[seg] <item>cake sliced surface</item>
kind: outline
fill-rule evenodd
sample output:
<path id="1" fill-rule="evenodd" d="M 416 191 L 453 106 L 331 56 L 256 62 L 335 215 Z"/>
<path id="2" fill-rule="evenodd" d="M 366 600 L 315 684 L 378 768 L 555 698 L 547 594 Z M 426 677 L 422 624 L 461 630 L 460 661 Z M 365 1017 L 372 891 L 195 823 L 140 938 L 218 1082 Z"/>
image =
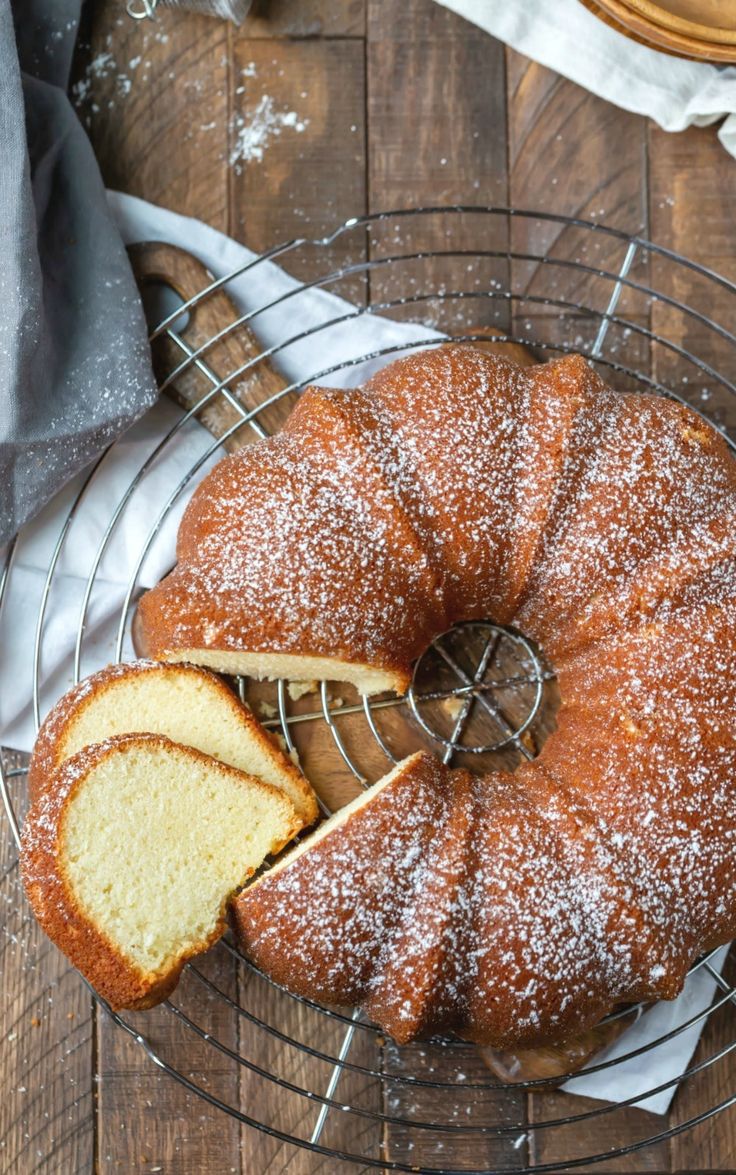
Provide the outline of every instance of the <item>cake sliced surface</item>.
<path id="1" fill-rule="evenodd" d="M 29 769 L 29 786 L 32 799 L 43 793 L 61 763 L 86 746 L 101 742 L 116 735 L 141 732 L 164 735 L 174 742 L 190 746 L 279 788 L 290 798 L 305 826 L 315 821 L 318 809 L 314 792 L 300 771 L 224 683 L 212 674 L 191 665 L 165 665 L 147 660 L 110 666 L 88 678 L 65 695 L 46 719 L 39 734 Z"/>
<path id="2" fill-rule="evenodd" d="M 209 947 L 224 930 L 227 901 L 271 853 L 277 852 L 295 833 L 300 824 L 290 800 L 282 792 L 209 757 L 157 735 L 121 736 L 82 750 L 62 764 L 52 785 L 30 810 L 22 835 L 22 873 L 27 896 L 42 927 L 112 1007 L 145 1007 L 160 1001 L 174 987 L 185 960 Z"/>

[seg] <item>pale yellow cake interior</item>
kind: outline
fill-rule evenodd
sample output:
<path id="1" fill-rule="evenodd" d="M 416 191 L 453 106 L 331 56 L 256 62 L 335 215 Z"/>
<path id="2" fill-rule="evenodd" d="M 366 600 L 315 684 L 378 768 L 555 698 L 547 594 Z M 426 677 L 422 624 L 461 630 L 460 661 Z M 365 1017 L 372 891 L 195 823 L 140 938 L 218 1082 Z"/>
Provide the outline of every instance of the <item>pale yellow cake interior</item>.
<path id="1" fill-rule="evenodd" d="M 388 669 L 379 669 L 366 664 L 328 657 L 211 649 L 181 649 L 161 655 L 168 662 L 181 661 L 203 666 L 224 674 L 248 676 L 260 680 L 277 680 L 281 678 L 293 681 L 323 680 L 345 682 L 355 685 L 360 693 L 368 696 L 388 690 L 403 692 L 403 683 L 396 673 Z"/>
<path id="2" fill-rule="evenodd" d="M 317 812 L 310 788 L 297 769 L 285 764 L 264 731 L 242 720 L 236 707 L 225 698 L 216 684 L 203 675 L 180 671 L 173 665 L 109 679 L 88 704 L 80 706 L 66 727 L 60 751 L 63 760 L 82 748 L 119 734 L 144 732 L 164 735 L 175 742 L 190 746 L 259 778 L 286 792 L 304 821 L 310 824 Z"/>
<path id="3" fill-rule="evenodd" d="M 288 799 L 219 764 L 210 764 L 167 744 L 137 745 L 108 755 L 94 767 L 72 795 L 60 832 L 60 857 L 68 883 L 82 911 L 115 944 L 127 960 L 146 973 L 164 971 L 177 959 L 208 940 L 222 917 L 227 899 L 289 835 L 295 818 Z"/>

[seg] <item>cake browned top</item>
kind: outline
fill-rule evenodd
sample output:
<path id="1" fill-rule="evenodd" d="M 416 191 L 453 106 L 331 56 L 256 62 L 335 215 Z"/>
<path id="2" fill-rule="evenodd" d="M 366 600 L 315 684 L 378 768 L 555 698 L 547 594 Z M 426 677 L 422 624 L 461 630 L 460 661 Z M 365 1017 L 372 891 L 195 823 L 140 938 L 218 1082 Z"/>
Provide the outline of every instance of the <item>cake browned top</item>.
<path id="1" fill-rule="evenodd" d="M 469 347 L 442 347 L 397 361 L 353 392 L 310 389 L 280 435 L 225 460 L 202 483 L 183 518 L 176 571 L 142 599 L 141 624 L 155 656 L 241 657 L 267 675 L 287 657 L 312 658 L 328 677 L 350 666 L 367 693 L 380 684 L 404 688 L 415 656 L 448 624 L 481 617 L 516 626 L 541 645 L 557 672 L 562 699 L 557 729 L 533 764 L 479 781 L 424 764 L 409 773 L 420 794 L 395 840 L 409 855 L 384 894 L 371 826 L 402 825 L 401 787 L 395 780 L 286 867 L 265 878 L 239 901 L 240 930 L 261 965 L 280 975 L 283 967 L 270 921 L 299 954 L 284 981 L 307 994 L 361 999 L 401 1039 L 440 1025 L 502 1046 L 546 1039 L 584 1027 L 617 1001 L 676 993 L 694 954 L 736 934 L 734 735 L 730 718 L 736 698 L 736 468 L 722 436 L 692 410 L 670 399 L 610 390 L 579 355 L 526 369 Z M 351 954 L 351 928 L 376 919 L 379 906 L 387 928 Z M 399 1009 L 408 974 L 417 994 Z M 435 812 L 425 830 L 423 810 Z"/>

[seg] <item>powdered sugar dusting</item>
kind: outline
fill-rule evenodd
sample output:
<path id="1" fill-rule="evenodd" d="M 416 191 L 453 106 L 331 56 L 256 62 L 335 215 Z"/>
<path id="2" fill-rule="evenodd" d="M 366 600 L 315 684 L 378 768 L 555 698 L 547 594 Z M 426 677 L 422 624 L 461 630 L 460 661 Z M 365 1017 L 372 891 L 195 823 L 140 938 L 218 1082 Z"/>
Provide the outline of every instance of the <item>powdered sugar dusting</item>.
<path id="1" fill-rule="evenodd" d="M 230 130 L 235 139 L 227 160 L 237 175 L 241 173 L 243 163 L 262 160 L 266 149 L 273 138 L 278 137 L 287 129 L 298 134 L 303 133 L 309 125 L 309 120 L 301 117 L 293 110 L 279 110 L 270 95 L 263 95 L 250 113 L 246 115 L 234 115 L 230 122 Z"/>
<path id="2" fill-rule="evenodd" d="M 196 98 L 196 107 L 216 117 L 199 117 L 184 134 L 188 139 L 197 133 L 219 132 L 225 145 L 220 156 L 239 176 L 247 163 L 262 161 L 269 146 L 285 133 L 299 135 L 307 130 L 310 121 L 296 110 L 281 106 L 270 93 L 263 93 L 257 98 L 250 93 L 250 86 L 256 87 L 258 74 L 256 62 L 252 61 L 241 68 L 235 79 L 234 92 L 242 113 L 237 111 L 228 118 L 217 117 L 225 103 L 225 77 L 223 73 L 219 89 L 214 89 L 212 77 L 204 75 L 196 68 L 197 64 L 185 63 L 185 70 L 179 74 L 175 68 L 168 72 L 167 81 L 178 89 Z M 90 59 L 83 73 L 71 87 L 72 101 L 88 127 L 103 108 L 107 111 L 136 94 L 141 97 L 155 81 L 151 51 L 154 42 L 167 42 L 168 34 L 162 30 L 141 29 L 141 51 L 123 59 L 117 52 L 113 34 L 107 35 L 101 48 Z M 219 65 L 230 65 L 226 57 Z"/>
<path id="3" fill-rule="evenodd" d="M 696 954 L 736 933 L 736 621 L 736 469 L 718 434 L 683 407 L 655 398 L 612 393 L 579 358 L 523 373 L 481 355 L 445 349 L 386 370 L 360 392 L 313 394 L 284 436 L 295 448 L 264 468 L 275 477 L 253 520 L 251 476 L 218 505 L 196 498 L 184 530 L 182 575 L 194 615 L 205 592 L 221 590 L 219 514 L 246 509 L 242 551 L 226 568 L 246 598 L 272 581 L 284 517 L 292 510 L 310 531 L 278 620 L 303 645 L 332 631 L 333 648 L 358 647 L 370 661 L 436 634 L 440 623 L 483 615 L 518 623 L 554 654 L 562 696 L 557 729 L 536 761 L 516 773 L 477 779 L 423 759 L 314 845 L 241 897 L 238 916 L 246 945 L 258 963 L 295 990 L 320 999 L 360 1003 L 398 1040 L 447 1029 L 502 1047 L 566 1037 L 593 1024 L 617 1002 L 675 996 Z M 371 606 L 398 555 L 402 560 L 403 615 Z M 339 431 L 313 453 L 304 438 L 328 431 L 318 409 L 333 405 Z M 315 485 L 299 490 L 317 466 L 321 480 L 334 470 L 325 511 Z M 387 545 L 383 518 L 418 554 Z M 259 512 L 277 519 L 269 547 L 258 523 Z M 231 549 L 237 541 L 238 522 L 222 530 Z M 364 580 L 379 589 L 360 597 Z M 284 546 L 284 567 L 296 557 Z"/>

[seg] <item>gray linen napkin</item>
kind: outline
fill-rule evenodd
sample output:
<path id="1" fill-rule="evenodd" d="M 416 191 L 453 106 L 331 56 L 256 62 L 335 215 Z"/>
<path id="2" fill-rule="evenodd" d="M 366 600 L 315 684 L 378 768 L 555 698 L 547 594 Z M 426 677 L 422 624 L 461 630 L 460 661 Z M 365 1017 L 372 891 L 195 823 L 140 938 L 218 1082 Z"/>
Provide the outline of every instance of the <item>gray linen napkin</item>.
<path id="1" fill-rule="evenodd" d="M 156 395 L 142 308 L 120 236 L 109 212 L 102 181 L 89 142 L 65 94 L 82 0 L 0 0 L 0 543 L 6 542 L 60 487 L 153 403 Z"/>

